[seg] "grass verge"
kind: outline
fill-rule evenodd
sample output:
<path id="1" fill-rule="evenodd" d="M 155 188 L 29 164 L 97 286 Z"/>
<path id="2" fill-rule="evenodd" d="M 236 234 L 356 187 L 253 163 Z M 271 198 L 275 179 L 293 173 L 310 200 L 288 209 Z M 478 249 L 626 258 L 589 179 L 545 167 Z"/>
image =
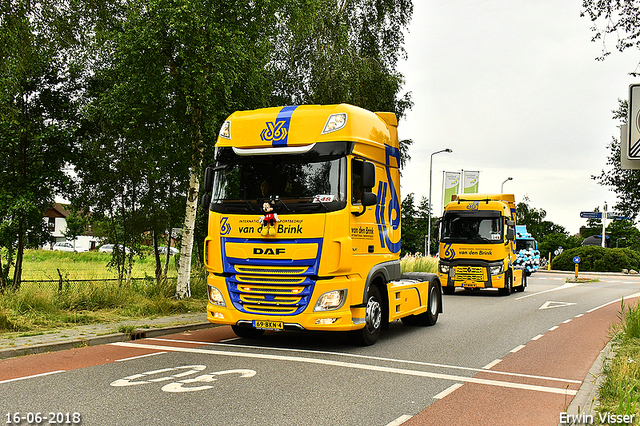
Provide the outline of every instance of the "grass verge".
<path id="1" fill-rule="evenodd" d="M 191 284 L 192 297 L 179 300 L 174 298 L 176 282 L 175 278 L 158 283 L 152 278 L 120 284 L 116 281 L 93 281 L 77 283 L 66 281 L 60 291 L 57 284 L 45 283 L 23 283 L 18 291 L 8 291 L 0 295 L 0 338 L 10 338 L 25 333 L 34 333 L 95 323 L 112 323 L 125 320 L 174 315 L 190 312 L 205 312 L 207 300 L 206 291 L 205 272 L 192 275 Z"/>
<path id="2" fill-rule="evenodd" d="M 606 362 L 603 368 L 604 379 L 599 389 L 599 406 L 596 410 L 600 413 L 609 413 L 615 415 L 636 415 L 636 418 L 640 417 L 640 407 L 638 403 L 640 399 L 640 308 L 637 304 L 625 306 L 623 300 L 619 316 L 620 324 L 613 327 L 612 347 L 615 352 L 615 356 Z"/>

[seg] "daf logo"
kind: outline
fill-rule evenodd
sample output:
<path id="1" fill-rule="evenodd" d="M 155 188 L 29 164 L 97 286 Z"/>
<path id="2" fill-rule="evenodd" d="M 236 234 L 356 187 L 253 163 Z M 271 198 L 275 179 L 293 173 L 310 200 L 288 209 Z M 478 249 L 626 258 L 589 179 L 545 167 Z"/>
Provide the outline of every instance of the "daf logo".
<path id="1" fill-rule="evenodd" d="M 284 248 L 276 248 L 275 250 L 272 248 L 261 248 L 255 247 L 257 248 L 253 248 L 253 254 L 256 255 L 278 255 L 286 253 Z"/>

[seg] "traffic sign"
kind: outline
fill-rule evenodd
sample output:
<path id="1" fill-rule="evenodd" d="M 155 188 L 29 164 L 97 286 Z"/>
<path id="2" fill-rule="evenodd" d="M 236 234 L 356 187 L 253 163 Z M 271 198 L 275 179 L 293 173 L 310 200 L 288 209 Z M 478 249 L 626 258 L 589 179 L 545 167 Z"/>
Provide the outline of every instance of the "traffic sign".
<path id="1" fill-rule="evenodd" d="M 612 212 L 608 212 L 606 216 L 608 220 L 609 219 L 619 220 L 628 219 L 630 218 L 623 215 L 620 213 Z"/>
<path id="2" fill-rule="evenodd" d="M 574 256 L 573 261 L 575 264 L 579 264 L 581 262 L 581 258 L 578 256 Z"/>
<path id="3" fill-rule="evenodd" d="M 640 160 L 640 85 L 636 84 L 631 84 L 629 90 L 629 115 L 628 122 L 627 159 L 632 160 Z"/>
<path id="4" fill-rule="evenodd" d="M 595 219 L 601 219 L 602 217 L 602 213 L 600 212 L 596 212 L 590 211 L 592 212 L 586 211 L 580 212 L 580 218 Z"/>

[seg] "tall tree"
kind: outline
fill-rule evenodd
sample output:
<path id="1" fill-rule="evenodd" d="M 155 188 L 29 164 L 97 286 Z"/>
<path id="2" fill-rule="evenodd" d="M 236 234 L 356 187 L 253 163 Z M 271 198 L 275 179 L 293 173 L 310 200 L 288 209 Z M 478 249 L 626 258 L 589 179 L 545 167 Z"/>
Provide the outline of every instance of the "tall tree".
<path id="1" fill-rule="evenodd" d="M 194 228 L 202 162 L 206 152 L 211 152 L 220 124 L 234 110 L 264 106 L 271 88 L 266 77 L 265 67 L 271 51 L 270 36 L 275 27 L 277 1 L 253 2 L 234 0 L 223 2 L 205 2 L 194 0 L 132 0 L 125 3 L 104 0 L 96 3 L 98 9 L 111 11 L 95 24 L 95 63 L 98 67 L 92 80 L 93 95 L 89 111 L 89 122 L 99 130 L 91 139 L 98 148 L 107 147 L 110 142 L 121 147 L 113 154 L 121 161 L 128 160 L 127 175 L 140 177 L 140 181 L 127 187 L 129 191 L 138 191 L 138 198 L 128 203 L 128 210 L 159 207 L 149 202 L 166 190 L 171 181 L 186 197 L 179 272 L 176 295 L 182 297 L 191 295 L 189 285 Z M 153 178 L 160 169 L 168 174 L 162 186 Z M 147 211 L 145 217 L 154 218 L 152 212 Z"/>
<path id="2" fill-rule="evenodd" d="M 55 19 L 61 2 L 53 0 L 32 1 L 24 0 L 8 0 L 0 3 L 0 167 L 3 176 L 0 186 L 0 246 L 6 247 L 8 255 L 0 265 L 0 287 L 8 287 L 9 269 L 14 264 L 12 288 L 19 288 L 22 274 L 22 259 L 25 245 L 37 246 L 50 238 L 48 231 L 42 219 L 45 209 L 53 204 L 55 194 L 63 191 L 69 181 L 63 170 L 70 157 L 73 132 L 76 124 L 73 101 L 73 70 L 69 68 L 68 51 L 61 43 L 61 33 Z"/>
<path id="3" fill-rule="evenodd" d="M 601 171 L 600 175 L 591 177 L 601 185 L 611 187 L 611 190 L 616 194 L 617 202 L 613 209 L 622 213 L 635 221 L 640 213 L 640 170 L 636 170 L 622 169 L 621 164 L 620 142 L 614 136 L 608 146 L 609 152 L 606 165 L 610 168 Z M 619 120 L 620 124 L 626 123 L 628 107 L 627 101 L 619 100 L 619 109 L 612 111 L 614 120 Z"/>
<path id="4" fill-rule="evenodd" d="M 583 0 L 583 10 L 580 16 L 588 16 L 594 24 L 592 28 L 593 34 L 592 41 L 600 41 L 603 45 L 602 55 L 596 59 L 603 60 L 611 53 L 607 46 L 607 38 L 609 35 L 616 37 L 615 44 L 616 49 L 621 52 L 629 48 L 633 48 L 640 49 L 640 21 L 638 17 L 640 14 L 640 1 L 636 0 Z M 636 76 L 640 75 L 637 69 L 631 75 Z"/>
<path id="5" fill-rule="evenodd" d="M 303 2 L 295 1 L 287 2 L 279 21 L 272 58 L 268 66 L 273 75 L 274 91 L 271 104 L 281 105 L 292 104 L 324 104 L 349 103 L 373 111 L 385 111 L 394 112 L 399 120 L 412 105 L 411 93 L 402 93 L 404 77 L 397 69 L 398 60 L 406 58 L 404 47 L 404 32 L 412 19 L 413 5 L 411 0 L 308 0 Z M 409 147 L 414 142 L 410 139 L 402 139 L 400 143 L 400 154 L 401 168 L 410 160 Z"/>

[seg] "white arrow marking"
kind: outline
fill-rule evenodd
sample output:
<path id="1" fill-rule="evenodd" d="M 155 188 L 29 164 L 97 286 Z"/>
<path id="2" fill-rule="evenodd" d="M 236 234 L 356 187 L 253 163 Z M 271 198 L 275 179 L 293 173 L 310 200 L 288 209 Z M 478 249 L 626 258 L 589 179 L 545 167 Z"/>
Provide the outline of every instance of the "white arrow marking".
<path id="1" fill-rule="evenodd" d="M 564 307 L 574 305 L 576 305 L 576 303 L 568 302 L 564 302 L 546 301 L 539 309 L 539 310 L 556 308 L 560 307 Z"/>

